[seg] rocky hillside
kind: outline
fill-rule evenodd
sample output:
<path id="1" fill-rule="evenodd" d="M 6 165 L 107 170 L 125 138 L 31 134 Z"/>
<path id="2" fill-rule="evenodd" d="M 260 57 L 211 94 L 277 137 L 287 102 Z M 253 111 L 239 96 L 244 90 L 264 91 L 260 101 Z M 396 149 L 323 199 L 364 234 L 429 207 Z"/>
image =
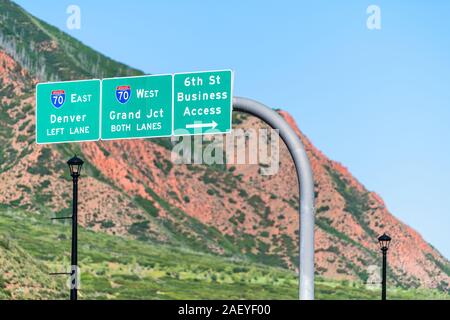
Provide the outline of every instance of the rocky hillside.
<path id="1" fill-rule="evenodd" d="M 165 243 L 197 251 L 209 252 L 230 257 L 237 257 L 270 265 L 296 269 L 298 264 L 298 242 L 297 183 L 292 162 L 284 144 L 280 151 L 280 172 L 273 176 L 263 176 L 259 173 L 263 165 L 174 165 L 170 157 L 171 143 L 169 139 L 150 139 L 42 146 L 35 145 L 34 104 L 35 85 L 38 81 L 92 78 L 132 75 L 140 72 L 116 62 L 85 46 L 78 41 L 31 15 L 10 1 L 0 0 L 0 205 L 5 207 L 17 208 L 45 216 L 67 215 L 70 205 L 70 185 L 65 161 L 75 153 L 84 159 L 86 163 L 80 185 L 80 220 L 83 225 L 96 231 L 136 238 L 144 242 Z M 367 280 L 369 267 L 380 263 L 376 237 L 384 231 L 395 235 L 390 252 L 390 285 L 409 287 L 421 286 L 450 291 L 450 263 L 417 233 L 394 217 L 378 195 L 365 189 L 345 167 L 329 159 L 312 145 L 287 113 L 279 111 L 295 129 L 305 144 L 313 167 L 316 185 L 316 272 L 328 278 Z M 261 121 L 243 114 L 235 114 L 234 127 L 248 128 L 265 127 Z"/>

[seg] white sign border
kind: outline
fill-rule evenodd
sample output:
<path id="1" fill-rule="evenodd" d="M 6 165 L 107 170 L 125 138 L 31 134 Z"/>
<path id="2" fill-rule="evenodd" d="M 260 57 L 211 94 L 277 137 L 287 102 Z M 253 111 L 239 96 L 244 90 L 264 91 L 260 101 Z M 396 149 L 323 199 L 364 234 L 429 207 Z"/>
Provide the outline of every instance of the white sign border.
<path id="1" fill-rule="evenodd" d="M 118 77 L 105 78 L 101 80 L 102 82 L 101 87 L 102 85 L 102 89 L 101 92 L 103 96 L 103 80 L 107 80 L 130 79 L 146 77 L 150 77 L 171 76 L 172 78 L 172 84 L 171 93 L 172 107 L 171 105 L 172 113 L 172 124 L 171 131 L 170 135 L 150 136 L 136 137 L 114 138 L 102 138 L 102 133 L 100 130 L 100 140 L 103 141 L 129 140 L 136 139 L 146 139 L 157 138 L 172 137 L 173 135 L 173 90 L 174 92 L 173 85 L 173 74 L 169 73 L 166 73 L 162 74 L 153 74 L 136 76 Z M 102 130 L 103 122 L 103 113 L 102 115 L 103 108 L 103 104 L 101 104 L 100 107 L 100 126 Z"/>
<path id="2" fill-rule="evenodd" d="M 38 145 L 56 144 L 69 143 L 95 142 L 101 140 L 101 118 L 102 96 L 102 86 L 101 79 L 94 78 L 94 79 L 71 80 L 65 81 L 57 81 L 37 83 L 35 89 L 36 92 L 35 97 L 35 143 Z M 94 139 L 82 140 L 74 140 L 76 141 L 70 140 L 66 141 L 46 142 L 38 142 L 38 134 L 37 136 L 38 128 L 38 87 L 41 85 L 56 84 L 67 83 L 86 82 L 90 81 L 98 81 L 100 84 L 99 110 L 99 125 L 98 138 Z"/>
<path id="3" fill-rule="evenodd" d="M 182 134 L 175 134 L 175 127 L 174 129 L 175 122 L 173 118 L 172 125 L 172 136 L 177 137 L 186 136 L 184 137 L 190 136 L 194 136 L 205 135 L 209 136 L 211 135 L 226 134 L 230 134 L 232 131 L 232 124 L 233 104 L 234 82 L 234 71 L 231 69 L 221 69 L 219 70 L 196 71 L 192 72 L 183 72 L 173 73 L 173 84 L 172 88 L 173 92 L 172 97 L 173 111 L 172 113 L 174 118 L 174 110 L 175 96 L 174 98 L 175 90 L 174 81 L 175 75 L 192 74 L 204 73 L 221 72 L 230 72 L 231 74 L 230 102 L 230 125 L 228 131 L 209 132 Z M 215 129 L 211 130 L 212 131 Z"/>

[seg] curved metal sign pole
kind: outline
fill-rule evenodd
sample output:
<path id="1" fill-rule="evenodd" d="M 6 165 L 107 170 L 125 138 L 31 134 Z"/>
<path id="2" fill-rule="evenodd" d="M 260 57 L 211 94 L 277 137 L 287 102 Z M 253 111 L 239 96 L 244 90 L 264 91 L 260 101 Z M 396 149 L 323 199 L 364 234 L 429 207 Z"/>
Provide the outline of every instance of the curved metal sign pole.
<path id="1" fill-rule="evenodd" d="M 233 111 L 237 111 L 247 113 L 257 117 L 269 124 L 273 128 L 279 130 L 280 136 L 285 143 L 293 159 L 296 169 L 299 183 L 300 215 L 300 224 L 299 237 L 300 241 L 299 282 L 299 296 L 300 300 L 314 300 L 314 185 L 312 169 L 302 142 L 295 132 L 290 126 L 276 111 L 256 101 L 250 99 L 239 97 L 233 99 Z"/>

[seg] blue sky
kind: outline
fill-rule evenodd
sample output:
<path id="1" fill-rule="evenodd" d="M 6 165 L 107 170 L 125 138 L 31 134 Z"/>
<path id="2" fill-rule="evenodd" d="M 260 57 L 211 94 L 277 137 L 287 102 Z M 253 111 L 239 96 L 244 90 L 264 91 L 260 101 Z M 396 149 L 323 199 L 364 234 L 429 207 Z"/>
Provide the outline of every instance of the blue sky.
<path id="1" fill-rule="evenodd" d="M 450 258 L 450 142 L 450 1 L 401 0 L 297 1 L 148 1 L 130 0 L 126 1 L 48 0 L 32 1 L 21 0 L 16 2 L 38 17 L 60 28 L 97 50 L 113 58 L 149 73 L 161 73 L 228 68 L 235 70 L 235 95 L 253 98 L 271 106 L 286 109 L 294 116 L 302 131 L 329 157 L 342 163 L 369 189 L 379 193 L 396 216 L 417 230 L 446 256 Z M 66 9 L 72 3 L 81 8 L 81 30 L 68 30 L 66 26 Z M 370 30 L 366 28 L 367 8 L 372 3 L 381 8 L 381 30 Z"/>

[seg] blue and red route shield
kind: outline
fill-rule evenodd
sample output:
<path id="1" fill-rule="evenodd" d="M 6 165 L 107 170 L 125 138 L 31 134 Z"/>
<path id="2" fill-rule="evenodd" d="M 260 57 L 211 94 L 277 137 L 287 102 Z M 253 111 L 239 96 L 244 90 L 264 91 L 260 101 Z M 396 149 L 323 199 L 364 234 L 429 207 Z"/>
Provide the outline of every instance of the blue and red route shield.
<path id="1" fill-rule="evenodd" d="M 51 101 L 53 106 L 58 109 L 62 107 L 65 101 L 66 96 L 64 90 L 54 90 L 52 91 L 51 92 Z"/>
<path id="2" fill-rule="evenodd" d="M 131 95 L 131 89 L 129 85 L 121 85 L 116 88 L 116 97 L 119 102 L 123 104 L 127 102 L 130 99 Z"/>

